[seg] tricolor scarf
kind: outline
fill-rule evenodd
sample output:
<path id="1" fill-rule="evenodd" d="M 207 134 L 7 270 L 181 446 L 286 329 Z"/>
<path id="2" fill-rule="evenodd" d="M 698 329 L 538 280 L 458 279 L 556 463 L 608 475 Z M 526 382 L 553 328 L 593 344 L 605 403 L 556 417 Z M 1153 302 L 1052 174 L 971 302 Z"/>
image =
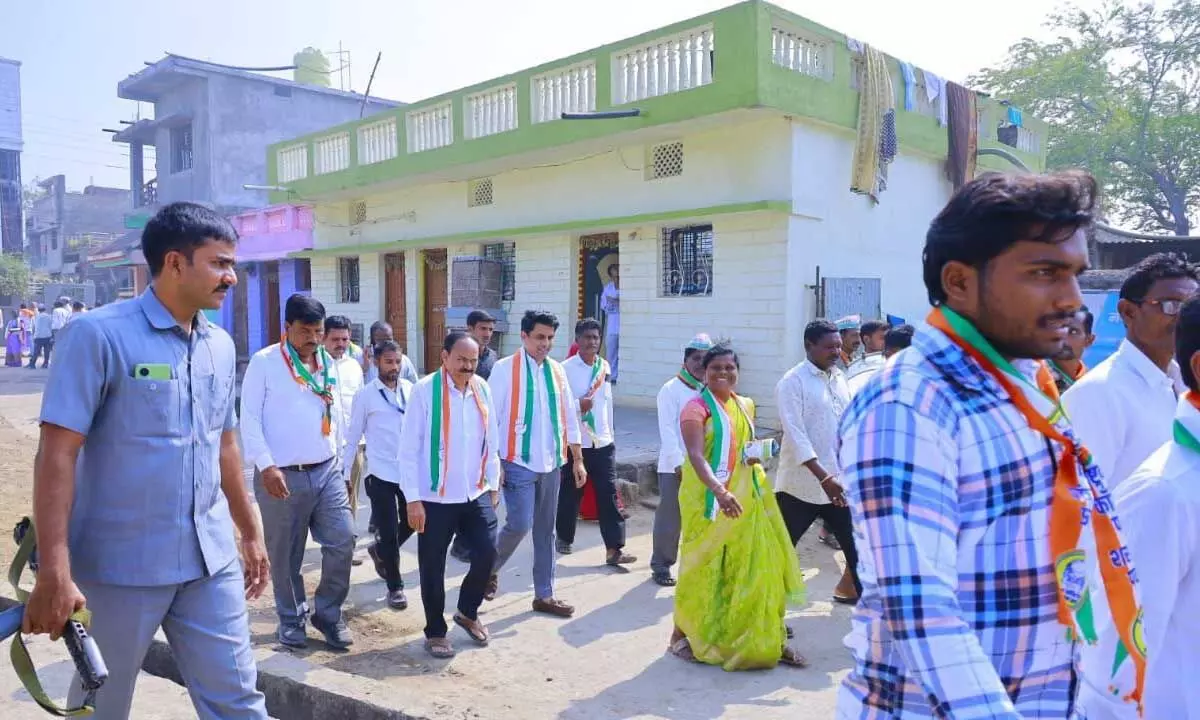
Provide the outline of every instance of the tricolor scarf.
<path id="1" fill-rule="evenodd" d="M 611 372 L 608 362 L 598 354 L 592 364 L 588 391 L 581 399 L 592 399 L 600 389 Z M 596 423 L 594 410 L 589 410 L 580 417 L 594 445 L 596 438 Z"/>
<path id="2" fill-rule="evenodd" d="M 1145 674 L 1146 654 L 1136 576 L 1128 549 L 1119 537 L 1115 505 L 1092 456 L 1075 435 L 1052 382 L 1035 385 L 994 349 L 970 322 L 946 307 L 934 308 L 926 321 L 947 336 L 997 381 L 1033 429 L 1064 448 L 1057 464 L 1050 514 L 1050 541 L 1058 588 L 1058 620 L 1067 627 L 1072 639 L 1094 644 L 1098 641 L 1090 592 L 1104 591 L 1119 638 L 1112 671 L 1113 677 L 1127 658 L 1135 665 L 1135 687 L 1122 698 L 1136 703 L 1141 714 Z M 1089 587 L 1088 550 L 1096 555 L 1103 587 Z M 1091 526 L 1090 538 L 1083 534 Z"/>
<path id="3" fill-rule="evenodd" d="M 701 381 L 696 378 L 685 367 L 680 370 L 676 378 L 692 391 L 699 391 L 702 385 Z"/>
<path id="4" fill-rule="evenodd" d="M 446 477 L 452 450 L 451 440 L 453 436 L 451 404 L 451 380 L 442 368 L 434 372 L 430 438 L 430 472 L 431 490 L 444 498 L 446 490 Z M 480 471 L 477 488 L 481 490 L 486 488 L 486 471 L 488 452 L 487 432 L 489 420 L 488 404 L 485 397 L 486 383 L 473 374 L 468 383 L 481 418 L 481 431 L 483 439 L 481 450 Z"/>
<path id="5" fill-rule="evenodd" d="M 705 404 L 712 420 L 712 445 L 708 455 L 708 463 L 717 480 L 722 486 L 727 485 L 733 473 L 740 454 L 736 428 L 721 402 L 716 398 L 708 388 L 704 387 L 700 393 L 700 397 Z M 711 521 L 716 520 L 719 510 L 715 494 L 708 489 L 705 500 L 705 517 Z M 753 424 L 740 397 L 733 393 L 732 398 L 749 427 L 753 428 Z"/>
<path id="6" fill-rule="evenodd" d="M 326 436 L 330 435 L 332 428 L 332 415 L 333 393 L 335 382 L 329 373 L 333 362 L 324 347 L 318 346 L 316 352 L 321 378 L 319 383 L 302 360 L 295 349 L 288 341 L 285 334 L 279 344 L 282 357 L 294 381 L 317 395 L 326 404 L 322 420 L 322 433 Z"/>
<path id="7" fill-rule="evenodd" d="M 1064 390 L 1069 388 L 1085 374 L 1087 369 L 1083 363 L 1080 363 L 1077 373 L 1073 376 L 1053 360 L 1049 360 L 1046 364 L 1053 375 L 1055 380 L 1056 386 Z"/>
<path id="8" fill-rule="evenodd" d="M 522 348 L 512 358 L 507 450 L 505 458 L 508 462 L 516 462 L 518 458 L 525 463 L 529 463 L 531 455 L 531 431 L 535 415 L 535 364 Z M 566 383 L 560 367 L 547 357 L 542 364 L 542 371 L 547 389 L 547 400 L 558 465 L 565 464 L 567 447 L 565 427 L 566 409 Z"/>
<path id="9" fill-rule="evenodd" d="M 1190 390 L 1183 394 L 1188 403 L 1188 408 L 1179 408 L 1173 426 L 1173 433 L 1174 441 L 1179 445 L 1192 451 L 1200 453 L 1200 426 L 1200 395 Z"/>

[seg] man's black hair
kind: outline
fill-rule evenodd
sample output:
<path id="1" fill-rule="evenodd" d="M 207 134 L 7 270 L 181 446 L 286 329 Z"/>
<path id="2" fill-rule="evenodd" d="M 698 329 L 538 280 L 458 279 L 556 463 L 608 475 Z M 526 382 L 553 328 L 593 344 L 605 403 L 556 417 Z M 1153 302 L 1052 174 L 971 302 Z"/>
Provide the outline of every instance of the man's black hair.
<path id="1" fill-rule="evenodd" d="M 594 318 L 588 317 L 577 322 L 575 329 L 575 338 L 578 339 L 586 332 L 593 329 L 599 333 L 602 332 L 602 327 L 600 322 Z"/>
<path id="2" fill-rule="evenodd" d="M 1200 392 L 1200 383 L 1191 368 L 1191 359 L 1196 352 L 1200 352 L 1200 296 L 1195 295 L 1185 301 L 1178 315 L 1175 333 L 1175 358 L 1179 366 L 1182 378 L 1187 387 L 1194 392 Z"/>
<path id="3" fill-rule="evenodd" d="M 1088 335 L 1092 334 L 1094 323 L 1094 317 L 1090 310 L 1084 305 L 1080 310 L 1078 314 L 1082 322 L 1085 334 Z"/>
<path id="4" fill-rule="evenodd" d="M 840 333 L 835 324 L 827 320 L 818 319 L 811 322 L 805 327 L 803 337 L 805 346 L 815 344 L 828 334 Z"/>
<path id="5" fill-rule="evenodd" d="M 904 349 L 910 346 L 916 329 L 911 325 L 907 324 L 903 324 L 898 326 L 890 328 L 885 336 L 884 345 L 884 352 L 897 351 Z"/>
<path id="6" fill-rule="evenodd" d="M 347 317 L 340 315 L 335 315 L 325 318 L 324 325 L 324 331 L 328 333 L 333 330 L 351 330 L 351 325 L 350 321 Z"/>
<path id="7" fill-rule="evenodd" d="M 85 304 L 81 301 L 76 300 L 72 304 L 72 310 L 82 310 L 85 308 Z"/>
<path id="8" fill-rule="evenodd" d="M 468 339 L 474 342 L 474 339 L 466 332 L 459 330 L 450 331 L 444 338 L 443 349 L 447 353 L 451 352 L 456 344 L 464 339 Z"/>
<path id="9" fill-rule="evenodd" d="M 300 293 L 295 293 L 288 298 L 285 305 L 285 323 L 289 324 L 297 322 L 306 325 L 323 323 L 325 316 L 325 308 L 321 302 L 310 296 Z"/>
<path id="10" fill-rule="evenodd" d="M 557 331 L 559 324 L 557 317 L 553 314 L 545 311 L 535 310 L 527 310 L 524 314 L 522 318 L 520 327 L 522 332 L 527 334 L 532 332 L 537 325 L 545 325 Z"/>
<path id="11" fill-rule="evenodd" d="M 158 277 L 162 271 L 167 253 L 173 251 L 181 252 L 190 261 L 195 250 L 211 241 L 217 241 L 236 244 L 238 240 L 237 232 L 227 218 L 214 210 L 195 203 L 185 202 L 175 202 L 162 207 L 147 223 L 141 236 L 141 248 L 152 277 Z"/>
<path id="12" fill-rule="evenodd" d="M 1200 277 L 1195 266 L 1187 262 L 1185 256 L 1172 252 L 1150 254 L 1133 266 L 1122 284 L 1119 295 L 1120 299 L 1138 303 L 1144 300 L 1156 281 L 1166 279 L 1188 278 L 1200 282 Z"/>
<path id="13" fill-rule="evenodd" d="M 368 339 L 372 338 L 376 332 L 383 330 L 392 330 L 392 326 L 387 321 L 375 321 L 370 327 L 368 335 Z"/>
<path id="14" fill-rule="evenodd" d="M 887 322 L 879 320 L 869 320 L 862 323 L 860 330 L 860 335 L 865 336 L 872 335 L 881 331 L 887 330 L 889 326 Z"/>
<path id="15" fill-rule="evenodd" d="M 394 352 L 398 355 L 402 355 L 401 347 L 393 340 L 384 340 L 374 347 L 373 352 L 374 358 L 378 359 L 385 353 L 390 352 Z"/>
<path id="16" fill-rule="evenodd" d="M 473 328 L 482 323 L 494 323 L 495 319 L 491 314 L 484 310 L 480 310 L 472 310 L 468 315 L 466 320 L 467 326 Z"/>
<path id="17" fill-rule="evenodd" d="M 1020 240 L 1029 240 L 1053 244 L 1063 242 L 1079 229 L 1088 227 L 1092 222 L 1098 192 L 1096 180 L 1086 171 L 1073 170 L 1046 174 L 1016 173 L 987 173 L 962 186 L 933 221 L 927 233 L 923 254 L 923 277 L 931 305 L 940 305 L 948 299 L 941 278 L 943 267 L 949 262 L 959 262 L 975 268 L 982 274 L 987 264 Z"/>
<path id="18" fill-rule="evenodd" d="M 694 348 L 689 347 L 684 350 L 684 360 L 685 362 L 689 359 L 696 354 L 704 355 L 707 351 L 702 349 Z"/>

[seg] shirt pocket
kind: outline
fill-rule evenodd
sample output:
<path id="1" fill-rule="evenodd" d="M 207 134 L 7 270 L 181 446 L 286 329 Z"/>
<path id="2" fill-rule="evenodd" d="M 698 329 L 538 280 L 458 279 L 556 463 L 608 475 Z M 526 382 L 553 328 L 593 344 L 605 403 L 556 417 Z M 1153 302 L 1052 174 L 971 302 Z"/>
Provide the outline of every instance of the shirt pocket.
<path id="1" fill-rule="evenodd" d="M 142 437 L 170 437 L 178 435 L 181 429 L 181 385 L 179 379 L 163 380 L 145 380 L 129 378 L 119 388 L 116 405 L 122 422 L 126 424 L 130 435 Z"/>

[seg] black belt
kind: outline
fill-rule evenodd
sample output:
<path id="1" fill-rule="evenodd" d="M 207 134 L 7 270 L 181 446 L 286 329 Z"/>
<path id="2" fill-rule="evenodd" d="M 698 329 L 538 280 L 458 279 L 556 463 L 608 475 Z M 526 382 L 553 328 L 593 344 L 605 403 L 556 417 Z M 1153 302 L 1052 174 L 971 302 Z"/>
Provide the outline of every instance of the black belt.
<path id="1" fill-rule="evenodd" d="M 307 472 L 318 468 L 325 465 L 333 460 L 333 456 L 322 461 L 314 463 L 292 465 L 288 466 L 280 466 L 279 470 L 294 472 Z"/>

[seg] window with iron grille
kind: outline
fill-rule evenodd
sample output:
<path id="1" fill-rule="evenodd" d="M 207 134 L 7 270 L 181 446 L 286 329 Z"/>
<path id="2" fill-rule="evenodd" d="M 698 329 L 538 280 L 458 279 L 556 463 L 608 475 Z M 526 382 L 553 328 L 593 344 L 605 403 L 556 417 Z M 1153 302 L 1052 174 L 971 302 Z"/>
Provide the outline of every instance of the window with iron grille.
<path id="1" fill-rule="evenodd" d="M 193 134 L 191 124 L 170 128 L 170 144 L 171 158 L 170 169 L 171 173 L 178 173 L 191 170 L 193 166 Z"/>
<path id="2" fill-rule="evenodd" d="M 358 303 L 360 299 L 360 276 L 359 257 L 344 257 L 338 259 L 338 278 L 340 303 Z"/>
<path id="3" fill-rule="evenodd" d="M 510 242 L 506 243 L 494 243 L 483 245 L 483 258 L 491 260 L 496 260 L 502 262 L 502 301 L 511 301 L 515 299 L 515 243 Z"/>
<path id="4" fill-rule="evenodd" d="M 714 237 L 712 224 L 663 229 L 661 252 L 661 265 L 662 271 L 660 292 L 662 297 L 690 297 L 711 296 L 713 287 L 713 249 Z"/>

